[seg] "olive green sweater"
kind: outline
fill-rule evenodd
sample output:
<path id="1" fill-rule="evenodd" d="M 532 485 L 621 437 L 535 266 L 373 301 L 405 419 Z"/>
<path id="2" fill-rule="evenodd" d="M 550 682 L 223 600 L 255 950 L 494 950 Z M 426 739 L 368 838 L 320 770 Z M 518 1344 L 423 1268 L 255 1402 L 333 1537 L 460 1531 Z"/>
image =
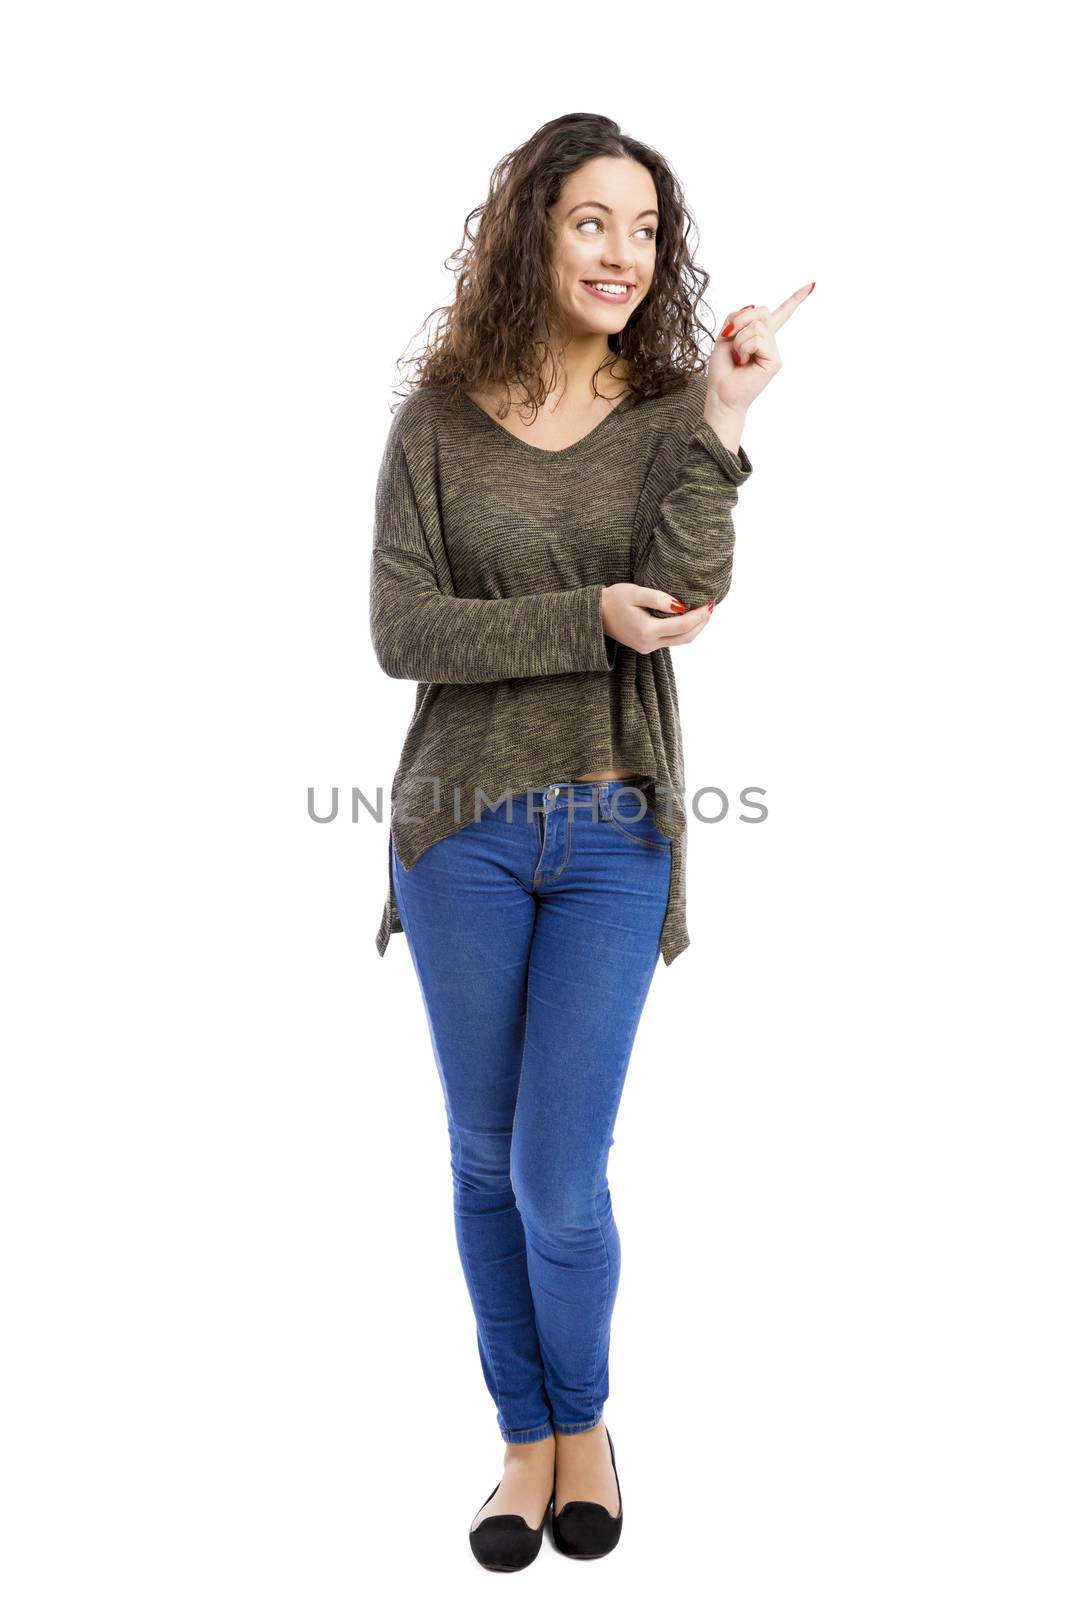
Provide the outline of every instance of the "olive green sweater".
<path id="1" fill-rule="evenodd" d="M 642 655 L 603 634 L 602 587 L 625 580 L 667 591 L 690 607 L 721 600 L 730 586 L 734 540 L 731 511 L 753 468 L 742 446 L 736 455 L 724 445 L 702 415 L 707 381 L 702 373 L 672 393 L 641 400 L 628 395 L 585 437 L 563 450 L 545 450 L 513 435 L 469 398 L 426 387 L 407 395 L 392 417 L 377 482 L 370 580 L 370 631 L 378 663 L 389 676 L 417 682 L 415 704 L 391 790 L 390 833 L 406 870 L 432 844 L 471 821 L 492 807 L 508 789 L 521 816 L 526 792 L 597 770 L 631 770 L 652 785 L 657 826 L 672 842 L 672 868 L 659 949 L 667 965 L 690 943 L 685 914 L 686 802 L 679 709 L 670 647 Z M 375 945 L 383 956 L 391 933 L 404 931 L 394 898 L 390 855 L 388 891 Z"/>

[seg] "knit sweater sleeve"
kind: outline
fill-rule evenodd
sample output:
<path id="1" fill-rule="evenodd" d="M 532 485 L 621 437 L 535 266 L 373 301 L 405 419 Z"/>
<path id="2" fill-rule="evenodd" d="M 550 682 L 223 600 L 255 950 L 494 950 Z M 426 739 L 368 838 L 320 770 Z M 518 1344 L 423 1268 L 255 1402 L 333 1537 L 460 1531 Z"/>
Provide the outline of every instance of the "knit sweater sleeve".
<path id="1" fill-rule="evenodd" d="M 738 497 L 738 488 L 750 478 L 753 466 L 742 446 L 736 454 L 728 449 L 705 419 L 700 422 L 688 442 L 672 484 L 646 528 L 638 530 L 632 576 L 635 583 L 672 593 L 690 609 L 723 598 L 730 587 L 735 536 L 731 514 Z"/>
<path id="2" fill-rule="evenodd" d="M 601 610 L 602 583 L 510 598 L 455 597 L 439 540 L 428 538 L 426 525 L 438 525 L 429 485 L 420 495 L 414 480 L 396 417 L 387 439 L 377 481 L 370 581 L 370 628 L 373 647 L 382 670 L 391 677 L 435 684 L 468 684 L 581 672 L 609 672 L 615 660 L 616 641 L 604 634 Z"/>

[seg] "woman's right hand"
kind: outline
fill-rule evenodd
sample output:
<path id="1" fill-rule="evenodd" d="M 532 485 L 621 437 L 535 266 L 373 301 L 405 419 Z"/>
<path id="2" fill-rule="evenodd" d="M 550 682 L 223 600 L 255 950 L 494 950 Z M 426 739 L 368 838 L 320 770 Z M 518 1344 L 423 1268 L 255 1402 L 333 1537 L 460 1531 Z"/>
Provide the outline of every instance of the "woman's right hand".
<path id="1" fill-rule="evenodd" d="M 630 582 L 603 586 L 601 602 L 603 632 L 642 655 L 663 647 L 687 644 L 698 638 L 713 614 L 713 606 L 701 605 L 692 610 L 661 618 L 650 615 L 650 610 L 675 611 L 682 604 L 670 594 Z"/>

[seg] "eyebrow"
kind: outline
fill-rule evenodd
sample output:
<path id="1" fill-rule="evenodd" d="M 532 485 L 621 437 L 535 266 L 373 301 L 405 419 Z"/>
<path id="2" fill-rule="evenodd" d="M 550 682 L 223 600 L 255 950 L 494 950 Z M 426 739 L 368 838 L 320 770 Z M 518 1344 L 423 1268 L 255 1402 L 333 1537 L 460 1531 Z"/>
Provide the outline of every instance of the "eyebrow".
<path id="1" fill-rule="evenodd" d="M 565 216 L 568 217 L 579 209 L 598 208 L 612 215 L 612 208 L 602 203 L 594 201 L 580 203 L 572 207 Z M 650 215 L 658 218 L 658 212 L 650 208 L 638 214 L 636 220 L 646 215 Z"/>

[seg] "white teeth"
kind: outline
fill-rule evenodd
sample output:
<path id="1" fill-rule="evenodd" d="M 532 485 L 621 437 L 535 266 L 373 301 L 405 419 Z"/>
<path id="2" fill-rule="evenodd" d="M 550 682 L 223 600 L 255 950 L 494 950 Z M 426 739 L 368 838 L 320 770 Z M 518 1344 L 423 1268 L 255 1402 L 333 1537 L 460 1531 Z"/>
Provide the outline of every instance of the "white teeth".
<path id="1" fill-rule="evenodd" d="M 596 282 L 592 282 L 590 286 L 602 292 L 612 293 L 621 296 L 625 296 L 629 291 L 630 286 L 626 285 L 619 285 Z"/>

